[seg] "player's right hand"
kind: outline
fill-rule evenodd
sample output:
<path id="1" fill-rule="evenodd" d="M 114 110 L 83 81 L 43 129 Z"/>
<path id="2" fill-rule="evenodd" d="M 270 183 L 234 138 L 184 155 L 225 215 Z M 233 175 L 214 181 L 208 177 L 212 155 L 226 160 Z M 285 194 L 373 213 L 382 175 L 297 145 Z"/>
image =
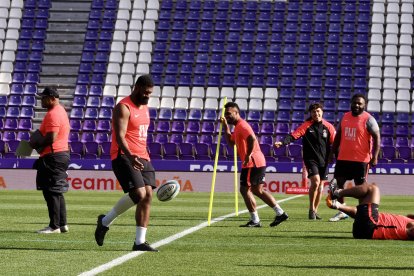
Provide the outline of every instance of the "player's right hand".
<path id="1" fill-rule="evenodd" d="M 284 144 L 281 142 L 275 142 L 274 145 L 277 149 L 278 148 L 282 146 Z"/>
<path id="2" fill-rule="evenodd" d="M 141 163 L 139 156 L 135 155 L 131 155 L 130 160 L 131 163 L 133 168 L 137 170 L 143 171 L 144 167 L 143 163 Z"/>

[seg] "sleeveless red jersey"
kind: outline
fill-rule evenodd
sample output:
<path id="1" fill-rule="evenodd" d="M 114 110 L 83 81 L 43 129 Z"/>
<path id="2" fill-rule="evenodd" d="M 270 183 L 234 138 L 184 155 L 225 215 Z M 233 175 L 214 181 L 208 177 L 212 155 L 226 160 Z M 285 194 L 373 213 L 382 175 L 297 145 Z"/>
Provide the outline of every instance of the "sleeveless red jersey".
<path id="1" fill-rule="evenodd" d="M 371 115 L 364 111 L 363 113 L 356 117 L 352 115 L 352 112 L 345 113 L 341 121 L 341 138 L 339 154 L 337 159 L 342 160 L 358 162 L 363 162 L 367 163 L 371 160 L 372 142 L 372 138 L 370 134 L 367 129 L 367 122 Z"/>
<path id="2" fill-rule="evenodd" d="M 241 118 L 235 126 L 234 131 L 231 138 L 237 146 L 237 151 L 240 158 L 243 162 L 245 158 L 247 150 L 247 138 L 251 135 L 256 136 L 252 129 L 250 125 L 244 120 Z M 251 161 L 245 166 L 242 165 L 242 168 L 261 167 L 266 166 L 266 162 L 263 154 L 261 150 L 258 142 L 256 138 L 251 156 Z"/>
<path id="3" fill-rule="evenodd" d="M 405 216 L 383 213 L 379 213 L 378 218 L 378 222 L 376 223 L 377 227 L 374 231 L 372 238 L 375 239 L 379 239 L 402 240 L 408 240 L 408 236 L 406 230 L 406 226 L 408 222 L 413 222 L 414 220 L 409 218 Z"/>
<path id="4" fill-rule="evenodd" d="M 149 112 L 147 105 L 143 105 L 138 107 L 134 104 L 129 96 L 121 100 L 118 104 L 122 104 L 128 107 L 130 114 L 126 133 L 125 138 L 131 153 L 138 156 L 143 159 L 150 160 L 150 158 L 147 149 L 147 132 L 150 122 Z M 114 126 L 112 121 L 112 139 L 110 152 L 112 160 L 116 159 L 119 149 L 114 130 Z"/>

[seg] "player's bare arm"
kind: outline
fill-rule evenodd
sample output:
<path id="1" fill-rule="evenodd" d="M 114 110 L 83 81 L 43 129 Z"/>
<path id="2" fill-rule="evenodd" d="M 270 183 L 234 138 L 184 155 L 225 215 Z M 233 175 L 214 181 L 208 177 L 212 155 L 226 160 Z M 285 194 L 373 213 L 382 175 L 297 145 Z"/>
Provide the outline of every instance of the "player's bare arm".
<path id="1" fill-rule="evenodd" d="M 243 165 L 247 165 L 249 163 L 252 152 L 254 147 L 254 143 L 256 139 L 254 135 L 249 135 L 247 139 L 247 149 L 245 159 L 243 163 Z"/>

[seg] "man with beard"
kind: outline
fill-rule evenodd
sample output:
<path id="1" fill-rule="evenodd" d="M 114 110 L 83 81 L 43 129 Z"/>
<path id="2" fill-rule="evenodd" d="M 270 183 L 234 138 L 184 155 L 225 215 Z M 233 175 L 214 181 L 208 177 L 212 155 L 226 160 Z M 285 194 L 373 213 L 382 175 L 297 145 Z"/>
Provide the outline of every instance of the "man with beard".
<path id="1" fill-rule="evenodd" d="M 112 124 L 112 140 L 110 152 L 112 163 L 112 168 L 125 194 L 106 215 L 99 215 L 95 235 L 95 239 L 98 245 L 102 246 L 104 241 L 105 235 L 113 221 L 119 216 L 135 205 L 136 209 L 135 217 L 136 223 L 136 238 L 132 248 L 133 251 L 159 251 L 146 243 L 146 233 L 150 216 L 150 212 L 153 190 L 156 187 L 155 182 L 155 171 L 150 161 L 149 154 L 147 150 L 147 132 L 150 122 L 148 107 L 147 105 L 154 86 L 152 79 L 149 75 L 143 75 L 138 78 L 132 91 L 131 95 L 123 99 L 115 106 Z"/>
<path id="2" fill-rule="evenodd" d="M 220 118 L 224 128 L 224 135 L 228 145 L 232 147 L 236 144 L 238 153 L 242 162 L 242 168 L 240 178 L 240 190 L 247 208 L 249 210 L 251 218 L 246 224 L 241 225 L 241 227 L 261 227 L 260 219 L 256 207 L 256 201 L 254 195 L 258 197 L 274 210 L 276 214 L 274 221 L 269 225 L 272 227 L 276 226 L 288 219 L 288 215 L 283 210 L 276 201 L 271 194 L 263 189 L 265 178 L 266 162 L 255 135 L 250 125 L 240 117 L 240 109 L 236 103 L 230 102 L 225 105 L 225 116 Z M 231 133 L 228 123 L 235 126 L 233 134 Z"/>
<path id="3" fill-rule="evenodd" d="M 364 110 L 367 102 L 365 96 L 361 94 L 355 94 L 351 100 L 351 111 L 344 114 L 337 128 L 337 132 L 331 151 L 332 155 L 331 160 L 335 154 L 337 160 L 335 170 L 334 177 L 337 181 L 337 184 L 340 189 L 344 189 L 344 185 L 347 180 L 354 180 L 355 185 L 360 185 L 366 182 L 366 178 L 370 166 L 375 166 L 378 160 L 378 156 L 380 149 L 380 136 L 378 124 L 374 117 Z M 345 213 L 339 212 L 329 220 L 335 222 L 349 217 Z M 342 197 L 337 200 L 341 203 L 345 203 Z"/>

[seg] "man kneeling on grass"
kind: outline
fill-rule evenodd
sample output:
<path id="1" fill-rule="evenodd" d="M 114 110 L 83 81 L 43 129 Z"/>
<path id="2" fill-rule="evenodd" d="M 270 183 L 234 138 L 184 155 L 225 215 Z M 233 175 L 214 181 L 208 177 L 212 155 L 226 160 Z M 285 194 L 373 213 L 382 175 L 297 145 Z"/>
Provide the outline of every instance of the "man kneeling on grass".
<path id="1" fill-rule="evenodd" d="M 335 178 L 329 183 L 329 193 L 326 199 L 327 206 L 332 209 L 336 209 L 341 211 L 354 218 L 353 229 L 353 235 L 355 239 L 408 240 L 414 240 L 414 214 L 410 214 L 406 216 L 386 213 L 380 213 L 378 210 L 380 199 L 380 193 L 379 189 L 376 185 L 365 183 L 361 185 L 346 189 L 338 189 Z M 341 197 L 353 197 L 359 200 L 359 205 L 356 207 L 348 206 L 340 203 L 336 199 Z"/>

